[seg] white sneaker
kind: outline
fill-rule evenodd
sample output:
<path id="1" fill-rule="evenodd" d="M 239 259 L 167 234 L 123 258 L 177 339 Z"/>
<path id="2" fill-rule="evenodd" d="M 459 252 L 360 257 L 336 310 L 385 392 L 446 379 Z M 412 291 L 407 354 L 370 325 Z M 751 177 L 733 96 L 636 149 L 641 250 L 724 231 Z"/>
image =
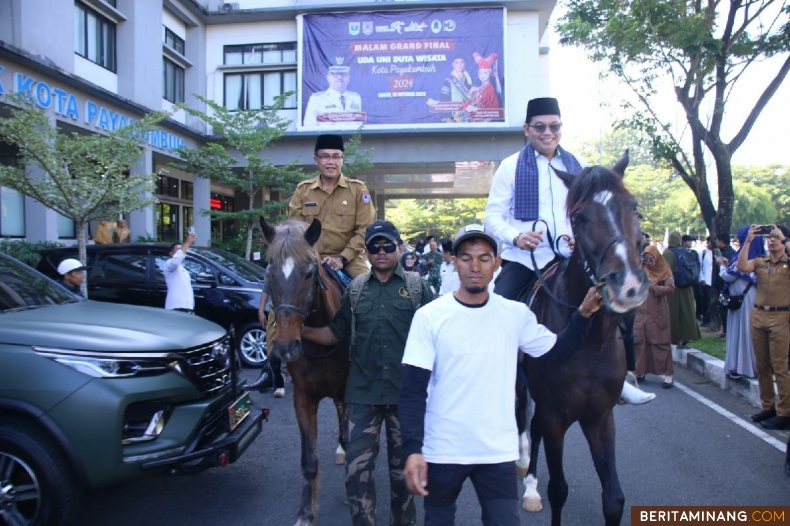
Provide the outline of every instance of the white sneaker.
<path id="1" fill-rule="evenodd" d="M 652 393 L 645 392 L 633 386 L 626 381 L 625 380 L 621 394 L 621 399 L 629 404 L 635 405 L 639 405 L 647 403 L 655 399 L 656 395 Z"/>
<path id="2" fill-rule="evenodd" d="M 285 396 L 285 389 L 283 388 L 277 388 L 274 392 L 274 397 L 279 398 L 281 398 Z"/>

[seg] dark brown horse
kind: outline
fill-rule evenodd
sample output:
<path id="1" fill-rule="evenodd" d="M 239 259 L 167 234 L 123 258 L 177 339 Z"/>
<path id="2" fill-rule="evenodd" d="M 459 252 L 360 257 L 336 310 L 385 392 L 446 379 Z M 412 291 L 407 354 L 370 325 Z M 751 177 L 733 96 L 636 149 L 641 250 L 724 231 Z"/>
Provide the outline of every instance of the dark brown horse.
<path id="1" fill-rule="evenodd" d="M 301 504 L 297 518 L 296 526 L 313 525 L 317 511 L 318 461 L 316 453 L 317 427 L 317 412 L 320 401 L 327 397 L 333 398 L 337 409 L 339 422 L 343 422 L 345 409 L 344 394 L 349 368 L 348 342 L 332 347 L 325 347 L 301 338 L 302 325 L 318 327 L 327 325 L 339 308 L 342 296 L 340 286 L 326 275 L 319 255 L 314 246 L 321 233 L 321 223 L 316 219 L 309 227 L 301 220 L 289 220 L 274 228 L 261 219 L 260 224 L 269 246 L 267 253 L 269 265 L 268 270 L 273 310 L 277 319 L 273 350 L 286 362 L 294 387 L 293 401 L 300 432 L 301 446 L 301 466 L 304 479 Z M 339 439 L 342 447 L 345 447 L 342 430 Z"/>
<path id="2" fill-rule="evenodd" d="M 563 452 L 565 433 L 574 422 L 579 422 L 590 449 L 594 465 L 602 485 L 603 514 L 607 525 L 617 525 L 621 521 L 625 499 L 619 483 L 615 461 L 615 428 L 613 409 L 619 398 L 626 372 L 625 355 L 617 336 L 620 314 L 637 308 L 647 297 L 649 281 L 641 266 L 640 257 L 641 234 L 635 199 L 622 184 L 628 160 L 627 153 L 611 170 L 598 166 L 585 169 L 577 176 L 557 171 L 558 175 L 569 189 L 566 206 L 575 238 L 573 253 L 552 276 L 546 278 L 537 292 L 531 306 L 539 322 L 558 333 L 567 325 L 574 310 L 582 301 L 591 284 L 600 287 L 606 307 L 594 316 L 591 333 L 587 342 L 564 362 L 552 364 L 529 358 L 524 361 L 529 391 L 535 403 L 535 411 L 530 428 L 532 444 L 523 505 L 529 511 L 539 511 L 542 507 L 537 490 L 536 468 L 540 439 L 544 440 L 549 475 L 548 496 L 552 514 L 552 526 L 560 526 L 563 507 L 569 493 L 563 470 Z"/>

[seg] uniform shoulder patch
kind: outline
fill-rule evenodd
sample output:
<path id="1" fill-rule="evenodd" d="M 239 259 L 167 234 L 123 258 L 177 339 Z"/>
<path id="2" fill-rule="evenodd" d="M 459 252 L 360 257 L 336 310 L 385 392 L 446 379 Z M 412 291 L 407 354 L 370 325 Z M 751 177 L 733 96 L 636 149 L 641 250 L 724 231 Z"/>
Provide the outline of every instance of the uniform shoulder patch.
<path id="1" fill-rule="evenodd" d="M 369 192 L 366 191 L 361 193 L 361 195 L 363 203 L 368 204 L 371 202 L 371 197 Z"/>

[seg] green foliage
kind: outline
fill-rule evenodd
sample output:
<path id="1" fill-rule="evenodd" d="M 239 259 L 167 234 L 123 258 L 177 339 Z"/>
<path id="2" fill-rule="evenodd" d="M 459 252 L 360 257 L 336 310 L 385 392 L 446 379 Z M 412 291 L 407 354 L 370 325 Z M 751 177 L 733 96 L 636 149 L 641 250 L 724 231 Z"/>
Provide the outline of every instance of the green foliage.
<path id="1" fill-rule="evenodd" d="M 32 243 L 22 240 L 2 239 L 0 242 L 0 252 L 4 253 L 19 260 L 33 268 L 36 267 L 40 258 L 39 250 L 62 247 L 66 245 L 61 243 L 48 241 Z"/>
<path id="2" fill-rule="evenodd" d="M 435 236 L 437 240 L 452 239 L 458 231 L 464 226 L 471 223 L 482 223 L 485 209 L 486 199 L 479 198 L 471 199 L 407 199 L 399 200 L 394 208 L 387 208 L 386 217 L 398 227 L 404 240 L 410 243 L 422 234 Z"/>
<path id="3" fill-rule="evenodd" d="M 629 153 L 629 166 L 638 166 L 642 165 L 653 166 L 658 166 L 651 149 L 652 139 L 639 130 L 621 127 L 616 127 L 604 134 L 600 141 L 588 141 L 582 144 L 579 153 L 590 165 L 599 165 L 611 167 L 619 160 L 627 149 Z"/>
<path id="4" fill-rule="evenodd" d="M 790 69 L 790 59 L 786 56 L 790 46 L 790 7 L 785 0 L 766 0 L 759 2 L 677 2 L 669 0 L 569 0 L 567 12 L 558 25 L 562 43 L 583 46 L 593 60 L 608 65 L 608 73 L 620 79 L 633 93 L 633 98 L 622 103 L 627 116 L 620 124 L 649 138 L 650 150 L 655 158 L 669 164 L 691 190 L 699 203 L 706 226 L 713 230 L 729 231 L 734 205 L 731 158 L 747 137 L 754 123 Z M 764 77 L 762 89 L 755 89 L 738 99 L 731 97 L 733 87 L 752 65 L 776 54 L 785 55 L 784 64 L 772 74 Z M 685 116 L 686 126 L 674 127 L 675 115 L 662 115 L 657 98 L 667 83 L 674 92 L 679 110 Z M 743 121 L 726 127 L 737 131 L 728 142 L 722 136 L 723 123 L 730 103 L 751 108 Z M 708 156 L 714 158 L 719 196 L 718 205 L 714 207 L 710 192 L 707 172 Z"/>
<path id="5" fill-rule="evenodd" d="M 790 167 L 778 165 L 769 166 L 749 167 L 735 166 L 733 178 L 737 181 L 752 183 L 768 193 L 776 211 L 776 216 L 765 222 L 775 222 L 790 227 L 790 194 L 786 190 L 790 185 Z M 739 223 L 734 219 L 736 225 L 746 223 Z"/>
<path id="6" fill-rule="evenodd" d="M 54 126 L 45 112 L 31 103 L 29 94 L 13 93 L 4 98 L 12 104 L 9 117 L 0 117 L 0 140 L 18 147 L 21 160 L 18 166 L 0 166 L 0 186 L 9 187 L 37 200 L 47 207 L 74 221 L 77 235 L 79 258 L 84 264 L 86 260 L 85 243 L 85 227 L 89 221 L 115 216 L 143 208 L 155 202 L 156 174 L 130 174 L 131 169 L 136 166 L 144 150 L 142 144 L 160 121 L 167 117 L 168 113 L 160 112 L 154 113 L 106 135 L 67 133 Z"/>

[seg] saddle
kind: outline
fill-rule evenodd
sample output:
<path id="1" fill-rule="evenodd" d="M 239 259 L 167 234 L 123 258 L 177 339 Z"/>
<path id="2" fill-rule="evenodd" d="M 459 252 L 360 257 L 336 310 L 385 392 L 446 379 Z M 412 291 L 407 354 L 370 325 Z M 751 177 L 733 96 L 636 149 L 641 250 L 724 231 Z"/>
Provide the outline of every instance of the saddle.
<path id="1" fill-rule="evenodd" d="M 567 263 L 568 259 L 557 257 L 541 271 L 540 279 L 538 278 L 537 273 L 533 273 L 532 281 L 517 295 L 516 300 L 525 304 L 531 309 L 535 296 L 542 286 L 545 281 L 557 273 L 560 268 L 564 268 Z"/>
<path id="2" fill-rule="evenodd" d="M 321 263 L 324 269 L 329 278 L 336 282 L 340 287 L 341 293 L 352 283 L 352 278 L 345 272 L 343 270 L 337 271 L 333 269 L 326 263 Z"/>

